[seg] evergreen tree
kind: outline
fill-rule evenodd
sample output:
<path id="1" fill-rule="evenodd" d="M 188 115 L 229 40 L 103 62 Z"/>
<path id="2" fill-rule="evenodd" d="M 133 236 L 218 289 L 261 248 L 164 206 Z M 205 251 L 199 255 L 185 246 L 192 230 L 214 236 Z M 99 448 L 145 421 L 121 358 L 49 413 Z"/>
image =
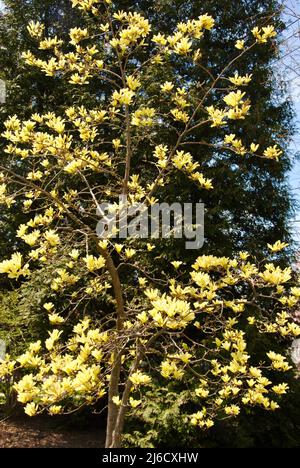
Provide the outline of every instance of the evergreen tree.
<path id="1" fill-rule="evenodd" d="M 10 0 L 3 1 L 4 7 L 0 14 L 0 78 L 4 80 L 6 85 L 6 99 L 4 104 L 0 105 L 0 130 L 3 131 L 3 123 L 8 116 L 16 114 L 21 115 L 25 118 L 29 117 L 33 112 L 45 112 L 57 109 L 71 97 L 71 92 L 62 80 L 54 80 L 46 77 L 41 73 L 26 66 L 21 56 L 23 51 L 36 48 L 36 44 L 28 34 L 27 25 L 32 20 L 37 20 L 43 22 L 47 35 L 56 35 L 65 36 L 78 17 L 76 10 L 70 8 L 70 0 L 22 0 L 18 1 Z M 24 218 L 22 207 L 16 205 L 13 213 L 1 206 L 0 219 L 1 234 L 0 245 L 0 258 L 18 246 L 10 244 L 11 234 L 22 222 Z M 3 150 L 3 140 L 0 140 L 1 161 L 5 160 L 6 156 Z"/>
<path id="2" fill-rule="evenodd" d="M 290 242 L 289 221 L 292 211 L 292 200 L 287 181 L 287 173 L 291 166 L 291 156 L 288 152 L 288 143 L 293 131 L 291 106 L 284 93 L 284 85 L 273 72 L 272 64 L 278 53 L 276 47 L 253 49 L 238 68 L 241 74 L 254 70 L 251 84 L 247 87 L 252 101 L 251 118 L 245 121 L 243 133 L 247 135 L 246 145 L 255 140 L 259 130 L 259 142 L 263 147 L 269 141 L 270 129 L 275 142 L 281 141 L 281 146 L 285 151 L 285 155 L 279 163 L 268 164 L 263 160 L 243 157 L 224 150 L 217 152 L 210 147 L 195 146 L 194 142 L 203 140 L 213 129 L 200 130 L 189 146 L 185 146 L 185 150 L 190 151 L 213 180 L 215 190 L 212 196 L 199 191 L 191 182 L 187 184 L 184 178 L 178 176 L 173 194 L 166 194 L 166 201 L 190 201 L 197 202 L 200 198 L 206 205 L 204 251 L 227 255 L 244 248 L 254 254 L 258 251 L 264 253 L 266 244 L 281 239 Z M 37 0 L 15 2 L 6 0 L 7 13 L 2 15 L 0 26 L 0 63 L 8 90 L 7 105 L 1 108 L 2 117 L 12 114 L 25 115 L 29 112 L 56 109 L 68 102 L 74 102 L 73 89 L 65 82 L 45 77 L 39 72 L 26 67 L 20 57 L 20 52 L 36 46 L 27 33 L 26 26 L 30 20 L 41 20 L 46 25 L 46 35 L 66 36 L 69 28 L 76 25 L 77 17 L 69 1 L 48 0 L 44 2 Z M 189 17 L 196 17 L 206 11 L 216 19 L 217 27 L 212 37 L 202 45 L 200 67 L 191 71 L 184 61 L 177 60 L 178 74 L 203 86 L 207 85 L 210 78 L 207 73 L 207 67 L 215 77 L 236 53 L 235 44 L 237 39 L 243 39 L 245 32 L 257 25 L 262 25 L 272 20 L 278 30 L 283 29 L 278 2 L 273 0 L 211 1 L 198 2 L 178 0 L 146 0 L 136 1 L 120 0 L 120 8 L 139 10 L 152 20 L 158 30 L 171 31 L 177 23 Z M 78 93 L 77 100 L 86 104 L 93 88 L 95 101 L 110 90 L 99 89 L 94 81 Z M 181 246 L 179 241 L 168 243 L 173 257 L 176 249 L 180 255 Z M 160 98 L 149 81 L 149 93 L 153 92 L 153 100 Z M 217 57 L 218 69 L 208 59 L 212 56 Z M 160 73 L 168 78 L 168 71 L 163 67 Z M 221 26 L 226 29 L 228 34 L 222 35 Z M 162 252 L 168 247 L 162 243 Z M 87 17 L 90 27 L 93 20 Z M 139 171 L 138 163 L 133 161 Z M 95 30 L 98 23 L 94 22 Z"/>
<path id="3" fill-rule="evenodd" d="M 272 65 L 278 54 L 277 48 L 261 47 L 249 54 L 238 70 L 241 75 L 253 70 L 252 82 L 247 88 L 252 104 L 251 115 L 242 126 L 238 124 L 236 134 L 242 133 L 244 142 L 248 146 L 259 137 L 259 142 L 263 148 L 270 140 L 270 128 L 275 144 L 279 139 L 285 154 L 279 162 L 267 162 L 262 159 L 243 157 L 224 150 L 217 152 L 213 149 L 195 146 L 194 142 L 209 138 L 215 132 L 205 128 L 205 135 L 199 130 L 184 150 L 190 151 L 205 170 L 206 175 L 213 179 L 215 190 L 207 195 L 205 191 L 200 191 L 184 177 L 178 175 L 172 194 L 169 189 L 165 196 L 166 201 L 197 201 L 201 198 L 206 204 L 205 232 L 206 242 L 203 251 L 219 255 L 229 255 L 244 248 L 254 254 L 264 254 L 267 243 L 273 243 L 277 240 L 291 241 L 288 224 L 292 209 L 292 201 L 287 182 L 287 173 L 291 164 L 288 143 L 293 131 L 291 107 L 284 94 L 284 84 L 280 82 L 274 73 Z M 6 80 L 8 93 L 6 106 L 0 107 L 1 120 L 11 113 L 26 117 L 33 112 L 58 111 L 70 102 L 87 103 L 93 90 L 95 103 L 101 94 L 109 93 L 109 88 L 99 90 L 94 80 L 88 87 L 89 93 L 81 88 L 74 101 L 74 89 L 62 80 L 49 79 L 35 69 L 26 67 L 20 56 L 22 51 L 36 47 L 27 33 L 27 25 L 30 20 L 39 20 L 46 25 L 46 35 L 66 36 L 69 28 L 77 24 L 76 10 L 70 8 L 70 0 L 22 0 L 17 2 L 6 0 L 7 12 L 0 18 L 0 61 L 1 77 Z M 201 3 L 187 0 L 141 0 L 135 1 L 119 0 L 120 8 L 139 10 L 145 14 L 160 31 L 172 31 L 177 23 L 189 17 L 196 17 L 205 12 L 216 18 L 217 26 L 207 42 L 202 47 L 202 57 L 197 72 L 190 70 L 185 61 L 178 61 L 172 65 L 178 67 L 178 74 L 187 81 L 192 80 L 202 86 L 207 86 L 209 78 L 207 68 L 215 77 L 236 52 L 235 45 L 237 39 L 244 39 L 245 31 L 272 21 L 280 31 L 284 26 L 280 19 L 278 2 L 271 0 L 242 0 L 238 2 L 231 0 L 205 0 Z M 7 256 L 7 246 L 11 246 L 11 234 L 22 221 L 22 207 L 16 205 L 12 216 L 3 209 L 0 216 L 1 234 L 0 255 Z M 183 258 L 183 243 L 170 241 L 161 245 L 161 255 L 158 260 L 158 267 L 161 268 L 161 258 Z M 150 80 L 147 93 L 153 94 L 153 104 L 160 99 Z M 168 69 L 163 67 L 160 72 L 162 78 L 168 79 Z M 142 169 L 139 161 L 133 161 L 135 173 Z M 187 262 L 192 261 L 198 253 L 188 252 Z M 249 438 L 249 427 L 244 424 L 245 438 Z M 168 129 L 170 145 L 173 140 Z M 221 436 L 217 433 L 216 438 L 218 444 Z M 266 438 L 263 433 L 258 441 Z M 211 57 L 215 57 L 214 63 L 210 62 Z M 212 98 L 206 105 L 214 103 Z"/>
<path id="4" fill-rule="evenodd" d="M 251 98 L 251 118 L 245 122 L 243 132 L 247 137 L 243 139 L 248 146 L 253 140 L 264 146 L 268 140 L 271 131 L 275 142 L 280 141 L 285 154 L 280 162 L 269 165 L 261 159 L 245 158 L 222 150 L 217 153 L 212 148 L 200 146 L 195 149 L 194 142 L 204 140 L 210 130 L 200 130 L 190 146 L 185 146 L 184 150 L 190 150 L 213 180 L 215 190 L 213 194 L 201 193 L 183 179 L 179 179 L 170 198 L 177 201 L 179 193 L 182 200 L 196 202 L 201 198 L 206 205 L 205 229 L 206 239 L 204 251 L 227 255 L 236 250 L 244 249 L 254 254 L 259 251 L 264 254 L 267 243 L 282 239 L 292 243 L 289 222 L 293 209 L 293 202 L 288 183 L 288 172 L 291 168 L 292 156 L 288 150 L 290 139 L 293 134 L 293 109 L 285 93 L 285 85 L 274 72 L 273 63 L 278 56 L 278 50 L 275 44 L 273 48 L 253 49 L 238 68 L 239 73 L 245 74 L 253 71 L 253 78 L 248 88 Z M 124 0 L 120 2 L 120 8 L 138 9 L 153 20 L 158 29 L 169 33 L 179 21 L 183 21 L 188 17 L 196 18 L 205 11 L 216 19 L 217 26 L 213 36 L 201 48 L 202 55 L 199 68 L 190 70 L 183 61 L 176 63 L 179 75 L 199 83 L 199 86 L 206 86 L 209 81 L 208 68 L 215 77 L 236 53 L 235 42 L 245 37 L 245 33 L 256 26 L 262 26 L 272 21 L 278 31 L 284 30 L 284 25 L 281 19 L 279 2 L 272 0 L 218 0 L 205 0 L 201 2 L 178 0 L 141 0 L 134 2 Z M 212 56 L 217 58 L 217 67 L 210 61 Z M 163 68 L 162 73 L 168 75 L 168 71 Z"/>

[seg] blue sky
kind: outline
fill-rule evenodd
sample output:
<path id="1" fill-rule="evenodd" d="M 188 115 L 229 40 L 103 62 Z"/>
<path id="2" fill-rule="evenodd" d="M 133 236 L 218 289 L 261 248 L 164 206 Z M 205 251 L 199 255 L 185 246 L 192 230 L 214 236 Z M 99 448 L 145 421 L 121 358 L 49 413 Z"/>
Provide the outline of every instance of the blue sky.
<path id="1" fill-rule="evenodd" d="M 291 153 L 295 153 L 300 150 L 300 0 L 288 0 L 285 2 L 286 8 L 286 13 L 284 18 L 287 24 L 287 28 L 282 41 L 282 48 L 281 52 L 282 58 L 278 64 L 280 74 L 286 81 L 288 85 L 288 89 L 293 101 L 296 117 L 296 123 L 297 129 L 291 144 Z M 300 161 L 296 161 L 289 178 L 293 193 L 300 206 Z M 300 214 L 300 208 L 298 206 L 293 224 L 294 237 L 299 244 L 300 242 Z"/>

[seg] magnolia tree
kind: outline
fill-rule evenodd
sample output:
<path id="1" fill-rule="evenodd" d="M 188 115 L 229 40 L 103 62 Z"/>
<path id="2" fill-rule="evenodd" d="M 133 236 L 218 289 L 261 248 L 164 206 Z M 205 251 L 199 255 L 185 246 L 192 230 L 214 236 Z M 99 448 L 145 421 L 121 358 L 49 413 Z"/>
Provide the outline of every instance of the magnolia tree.
<path id="1" fill-rule="evenodd" d="M 165 275 L 155 276 L 151 264 L 156 241 L 143 241 L 134 238 L 118 239 L 124 203 L 131 207 L 138 203 L 150 208 L 160 200 L 160 187 L 170 185 L 175 171 L 181 171 L 203 190 L 213 190 L 213 181 L 206 178 L 192 154 L 198 145 L 213 145 L 216 150 L 232 151 L 243 157 L 280 158 L 281 151 L 277 145 L 260 149 L 255 141 L 248 149 L 239 137 L 230 132 L 230 124 L 246 118 L 252 108 L 243 88 L 251 81 L 251 75 L 239 76 L 238 63 L 249 50 L 255 47 L 264 47 L 276 34 L 272 26 L 254 29 L 245 40 L 236 42 L 236 57 L 215 77 L 208 69 L 206 82 L 195 84 L 176 74 L 176 60 L 184 61 L 187 67 L 201 67 L 201 40 L 214 26 L 214 19 L 206 14 L 179 24 L 173 34 L 152 33 L 149 21 L 138 13 L 118 11 L 116 2 L 109 0 L 72 0 L 73 5 L 97 20 L 98 33 L 91 35 L 87 29 L 74 28 L 70 32 L 70 45 L 55 37 L 44 37 L 44 25 L 32 21 L 28 27 L 29 34 L 38 41 L 44 58 L 38 58 L 28 51 L 23 54 L 26 63 L 57 79 L 66 79 L 75 87 L 84 87 L 95 78 L 100 82 L 96 108 L 68 107 L 63 114 L 32 115 L 30 120 L 22 122 L 15 116 L 8 119 L 3 137 L 8 140 L 6 152 L 10 157 L 7 166 L 1 166 L 0 202 L 10 207 L 22 203 L 29 222 L 20 226 L 16 235 L 24 244 L 24 254 L 17 253 L 0 264 L 0 272 L 15 281 L 26 281 L 47 265 L 55 265 L 53 277 L 49 279 L 49 297 L 42 306 L 49 316 L 49 338 L 31 344 L 24 354 L 18 357 L 7 356 L 0 366 L 0 378 L 13 380 L 19 403 L 25 404 L 25 413 L 31 416 L 47 411 L 52 415 L 71 412 L 86 405 L 93 407 L 103 398 L 108 410 L 106 447 L 120 447 L 126 417 L 141 409 L 146 402 L 145 391 L 156 382 L 167 388 L 170 382 L 178 382 L 187 392 L 190 411 L 185 422 L 203 430 L 212 427 L 218 418 L 236 417 L 244 407 L 256 405 L 267 410 L 277 410 L 279 396 L 288 391 L 288 385 L 278 380 L 278 373 L 285 373 L 291 368 L 285 357 L 270 350 L 260 362 L 250 353 L 247 334 L 274 334 L 275 340 L 299 336 L 300 328 L 292 321 L 292 314 L 300 299 L 300 288 L 292 279 L 292 269 L 275 266 L 276 253 L 287 246 L 280 242 L 269 246 L 271 258 L 258 265 L 244 251 L 236 258 L 199 256 L 188 273 L 181 258 L 171 263 Z M 110 213 L 119 222 L 99 237 L 96 230 L 100 206 L 104 201 L 110 203 Z M 196 141 L 195 132 L 199 127 L 216 129 L 214 141 Z M 169 70 L 170 81 L 160 82 L 157 78 L 162 67 Z M 165 132 L 175 135 L 173 146 L 167 146 L 164 141 Z M 72 310 L 82 316 L 71 328 Z M 95 311 L 95 298 L 107 304 Z M 148 93 L 149 79 L 155 92 Z"/>

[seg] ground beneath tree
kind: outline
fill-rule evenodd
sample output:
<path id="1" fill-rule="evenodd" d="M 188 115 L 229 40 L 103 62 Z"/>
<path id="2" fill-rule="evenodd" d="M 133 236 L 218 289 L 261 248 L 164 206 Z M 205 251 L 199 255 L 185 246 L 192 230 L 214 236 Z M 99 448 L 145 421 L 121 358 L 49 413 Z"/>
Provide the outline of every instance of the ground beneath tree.
<path id="1" fill-rule="evenodd" d="M 104 447 L 105 434 L 103 429 L 91 428 L 88 427 L 81 429 L 79 423 L 72 427 L 68 426 L 64 421 L 58 422 L 51 418 L 22 418 L 7 419 L 0 422 L 0 448 L 100 448 Z"/>

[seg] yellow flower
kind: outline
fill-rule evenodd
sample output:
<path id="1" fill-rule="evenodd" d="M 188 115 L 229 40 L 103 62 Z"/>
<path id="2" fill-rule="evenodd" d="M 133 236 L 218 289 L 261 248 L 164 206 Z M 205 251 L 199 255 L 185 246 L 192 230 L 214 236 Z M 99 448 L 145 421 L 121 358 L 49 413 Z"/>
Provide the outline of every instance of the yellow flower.
<path id="1" fill-rule="evenodd" d="M 106 250 L 107 250 L 109 244 L 107 239 L 101 241 L 100 240 L 98 244 L 101 249 Z"/>
<path id="2" fill-rule="evenodd" d="M 245 41 L 243 40 L 237 40 L 237 43 L 236 41 L 235 47 L 239 50 L 243 50 L 245 47 Z"/>
<path id="3" fill-rule="evenodd" d="M 270 251 L 274 252 L 278 252 L 289 246 L 289 244 L 287 243 L 282 242 L 278 240 L 272 246 L 271 244 L 267 244 Z"/>
<path id="4" fill-rule="evenodd" d="M 129 403 L 132 408 L 136 408 L 141 405 L 142 401 L 143 400 L 137 400 L 132 397 L 130 397 Z"/>
<path id="5" fill-rule="evenodd" d="M 176 362 L 175 362 L 168 359 L 161 363 L 161 375 L 165 378 L 169 379 L 173 378 L 176 380 L 180 380 L 182 379 L 184 375 L 184 371 L 183 370 L 178 368 Z"/>
<path id="6" fill-rule="evenodd" d="M 32 247 L 36 244 L 41 234 L 39 230 L 36 230 L 32 232 L 33 233 L 23 235 L 22 238 L 23 241 L 27 244 Z"/>
<path id="7" fill-rule="evenodd" d="M 98 258 L 94 257 L 96 256 L 88 255 L 84 260 L 88 269 L 88 270 L 92 272 L 100 269 L 104 267 L 106 263 L 104 257 L 100 256 Z"/>
<path id="8" fill-rule="evenodd" d="M 139 281 L 139 285 L 142 287 L 145 287 L 147 283 L 147 282 L 146 278 L 139 278 L 138 281 Z"/>
<path id="9" fill-rule="evenodd" d="M 75 85 L 81 85 L 89 84 L 88 77 L 89 79 L 89 74 L 81 75 L 77 73 L 73 73 L 70 78 L 69 83 Z"/>
<path id="10" fill-rule="evenodd" d="M 291 369 L 291 365 L 290 367 L 287 362 L 285 357 L 272 351 L 271 351 L 267 353 L 267 355 L 272 363 L 272 367 L 276 370 L 282 371 L 285 372 Z"/>
<path id="11" fill-rule="evenodd" d="M 278 160 L 279 158 L 283 153 L 283 151 L 279 149 L 277 145 L 273 145 L 275 146 L 270 146 L 265 150 L 263 154 L 267 159 L 271 159 Z"/>
<path id="12" fill-rule="evenodd" d="M 200 27 L 204 29 L 210 30 L 214 27 L 215 21 L 212 16 L 208 15 L 209 14 L 205 14 L 198 17 L 200 18 L 198 19 Z"/>
<path id="13" fill-rule="evenodd" d="M 45 26 L 39 22 L 30 21 L 29 26 L 28 24 L 27 29 L 31 37 L 39 39 L 40 38 L 41 38 L 44 32 L 45 28 Z"/>
<path id="14" fill-rule="evenodd" d="M 161 84 L 161 89 L 162 91 L 167 93 L 168 92 L 172 91 L 174 88 L 174 84 L 172 82 L 166 81 L 162 86 Z"/>
<path id="15" fill-rule="evenodd" d="M 192 42 L 187 39 L 188 38 L 183 37 L 180 41 L 177 42 L 174 48 L 174 50 L 177 54 L 182 55 L 187 55 L 191 50 L 192 46 Z"/>
<path id="16" fill-rule="evenodd" d="M 141 83 L 139 79 L 138 79 L 133 76 L 129 76 L 126 78 L 127 84 L 130 90 L 135 91 L 139 88 L 141 87 Z"/>
<path id="17" fill-rule="evenodd" d="M 176 108 L 176 109 L 171 110 L 171 113 L 176 121 L 181 121 L 185 123 L 187 123 L 189 120 L 189 115 L 185 112 Z"/>
<path id="18" fill-rule="evenodd" d="M 225 412 L 227 415 L 234 416 L 238 416 L 240 412 L 240 410 L 239 406 L 236 405 L 233 405 L 225 407 Z"/>
<path id="19" fill-rule="evenodd" d="M 223 98 L 223 99 L 227 105 L 231 107 L 235 107 L 239 105 L 242 101 L 246 93 L 239 90 L 238 91 L 229 93 L 228 95 Z"/>
<path id="20" fill-rule="evenodd" d="M 77 261 L 80 255 L 80 254 L 79 250 L 75 249 L 73 249 L 69 254 L 70 257 L 75 261 Z"/>
<path id="21" fill-rule="evenodd" d="M 38 406 L 35 403 L 31 402 L 33 403 L 28 403 L 25 407 L 25 414 L 26 414 L 31 417 L 35 416 L 37 414 L 38 410 Z"/>
<path id="22" fill-rule="evenodd" d="M 184 263 L 181 261 L 175 261 L 171 262 L 171 263 L 176 270 L 180 268 L 179 267 Z"/>
<path id="23" fill-rule="evenodd" d="M 120 254 L 124 246 L 125 245 L 119 244 L 115 244 L 115 248 L 118 254 Z"/>
<path id="24" fill-rule="evenodd" d="M 155 109 L 153 108 L 143 107 L 145 108 L 141 108 L 134 112 L 133 116 L 131 121 L 132 125 L 139 127 L 139 126 L 143 127 L 147 127 L 152 125 L 155 114 Z"/>
<path id="25" fill-rule="evenodd" d="M 58 405 L 53 405 L 51 406 L 50 406 L 49 410 L 49 414 L 52 415 L 57 415 L 62 413 L 63 411 L 63 410 L 62 406 Z"/>
<path id="26" fill-rule="evenodd" d="M 271 401 L 270 405 L 270 409 L 273 411 L 278 409 L 281 407 L 276 403 L 278 402 Z"/>
<path id="27" fill-rule="evenodd" d="M 52 303 L 45 303 L 43 306 L 44 309 L 49 312 L 53 310 L 54 306 L 54 304 Z"/>
<path id="28" fill-rule="evenodd" d="M 149 319 L 147 312 L 143 311 L 143 312 L 137 315 L 137 318 L 143 325 L 147 323 Z"/>
<path id="29" fill-rule="evenodd" d="M 127 248 L 126 250 L 125 248 L 125 254 L 128 259 L 132 258 L 136 253 L 136 251 L 135 250 L 131 248 Z"/>
<path id="30" fill-rule="evenodd" d="M 274 265 L 270 264 L 271 265 L 266 265 L 266 267 L 265 271 L 259 274 L 264 281 L 271 284 L 278 285 L 288 282 L 291 278 L 291 269 L 286 267 L 283 271 L 280 267 L 275 267 Z"/>
<path id="31" fill-rule="evenodd" d="M 29 266 L 27 265 L 22 268 L 22 256 L 20 253 L 17 253 L 13 254 L 10 260 L 6 260 L 0 263 L 0 274 L 7 274 L 9 278 L 16 279 L 17 279 L 21 276 L 28 276 L 29 274 Z"/>
<path id="32" fill-rule="evenodd" d="M 45 232 L 44 237 L 47 243 L 52 247 L 58 246 L 60 243 L 60 239 L 58 235 L 59 234 L 56 234 L 54 230 L 50 230 Z"/>
<path id="33" fill-rule="evenodd" d="M 268 39 L 270 39 L 274 37 L 276 37 L 277 34 L 273 26 L 269 25 L 269 26 L 264 27 L 261 29 L 257 27 L 253 28 L 252 31 L 253 36 L 255 37 L 258 43 L 266 43 Z"/>
<path id="34" fill-rule="evenodd" d="M 247 320 L 250 325 L 254 325 L 256 321 L 255 317 L 251 316 L 252 317 L 248 317 Z"/>
<path id="35" fill-rule="evenodd" d="M 281 384 L 276 385 L 272 387 L 273 392 L 279 395 L 282 395 L 287 393 L 287 391 L 289 388 L 288 384 L 284 383 L 281 383 Z"/>
<path id="36" fill-rule="evenodd" d="M 112 104 L 114 107 L 126 105 L 130 105 L 135 94 L 133 91 L 128 88 L 124 88 L 119 91 L 115 91 L 112 96 Z"/>
<path id="37" fill-rule="evenodd" d="M 239 76 L 237 72 L 236 72 L 234 76 L 229 78 L 229 81 L 235 85 L 238 86 L 244 86 L 250 83 L 251 79 L 252 79 L 252 75 Z"/>
<path id="38" fill-rule="evenodd" d="M 153 36 L 152 41 L 157 44 L 163 46 L 167 45 L 168 42 L 166 38 L 163 34 L 160 33 Z"/>
<path id="39" fill-rule="evenodd" d="M 52 326 L 53 325 L 59 325 L 65 322 L 64 318 L 55 313 L 49 315 L 49 320 Z"/>
<path id="40" fill-rule="evenodd" d="M 44 40 L 40 42 L 39 49 L 44 50 L 45 50 L 61 46 L 63 43 L 63 41 L 58 39 L 56 35 L 55 37 L 51 38 L 47 38 Z"/>
<path id="41" fill-rule="evenodd" d="M 33 172 L 29 172 L 26 178 L 28 179 L 26 180 L 38 181 L 42 179 L 44 174 L 42 173 L 44 172 L 38 171 L 31 171 Z"/>
<path id="42" fill-rule="evenodd" d="M 88 37 L 88 29 L 74 28 L 70 30 L 70 32 L 71 44 L 76 45 L 82 40 Z"/>
<path id="43" fill-rule="evenodd" d="M 218 109 L 217 110 L 214 106 L 210 106 L 206 108 L 206 109 L 212 122 L 212 127 L 217 127 L 221 126 L 226 125 L 226 121 L 223 119 L 225 119 L 227 115 L 226 111 L 225 111 Z"/>
<path id="44" fill-rule="evenodd" d="M 205 389 L 201 387 L 200 387 L 195 390 L 196 395 L 201 398 L 207 398 L 209 394 L 209 390 Z"/>
<path id="45" fill-rule="evenodd" d="M 51 333 L 49 332 L 50 337 L 46 340 L 45 345 L 48 351 L 51 351 L 53 348 L 56 342 L 59 340 L 62 333 L 63 332 L 55 329 Z"/>
<path id="46" fill-rule="evenodd" d="M 131 375 L 130 380 L 134 385 L 134 386 L 147 385 L 151 383 L 151 377 L 145 374 L 144 374 L 139 370 L 137 371 Z"/>
<path id="47" fill-rule="evenodd" d="M 244 261 L 247 260 L 248 256 L 249 258 L 249 253 L 245 251 L 243 251 L 239 253 L 240 259 Z"/>
<path id="48" fill-rule="evenodd" d="M 117 406 L 121 406 L 121 400 L 119 396 L 114 396 L 112 399 L 113 403 Z"/>
<path id="49" fill-rule="evenodd" d="M 70 0 L 72 1 L 72 5 L 73 7 L 77 7 L 81 10 L 85 11 L 86 12 L 90 11 L 95 12 L 95 7 L 98 3 L 99 5 L 100 0 Z M 110 4 L 111 2 L 111 0 L 105 0 L 105 3 Z"/>

